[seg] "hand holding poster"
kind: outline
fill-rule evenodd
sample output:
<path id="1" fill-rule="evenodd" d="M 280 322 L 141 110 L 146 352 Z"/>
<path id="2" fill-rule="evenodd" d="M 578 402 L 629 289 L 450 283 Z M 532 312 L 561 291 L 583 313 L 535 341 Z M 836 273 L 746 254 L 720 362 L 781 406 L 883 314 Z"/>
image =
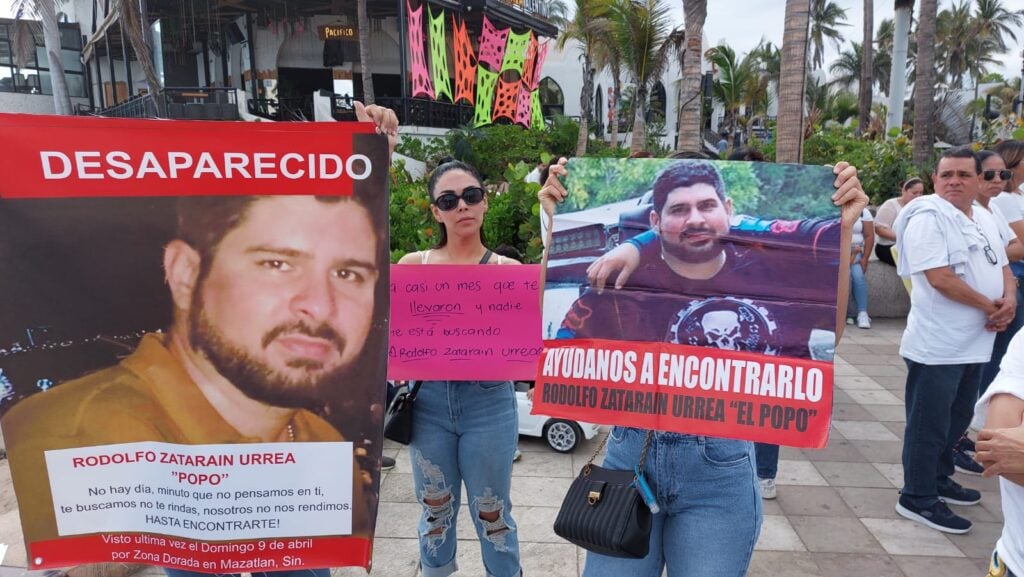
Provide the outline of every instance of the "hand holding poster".
<path id="1" fill-rule="evenodd" d="M 388 158 L 385 138 L 364 124 L 218 124 L 218 139 L 210 141 L 207 123 L 0 115 L 0 136 L 13 147 L 2 168 L 11 177 L 0 184 L 0 245 L 10 248 L 7 276 L 0 288 L 0 372 L 12 390 L 0 400 L 3 429 L 31 570 L 99 562 L 146 563 L 213 574 L 370 564 L 379 470 L 388 298 Z"/>
<path id="2" fill-rule="evenodd" d="M 392 311 L 389 338 L 389 378 L 411 380 L 531 380 L 534 376 L 542 345 L 537 329 L 541 321 L 539 306 L 540 266 L 438 265 L 434 266 L 392 265 L 391 296 Z"/>
<path id="3" fill-rule="evenodd" d="M 544 302 L 545 351 L 538 375 L 534 412 L 595 422 L 809 447 L 825 446 L 830 422 L 840 230 L 837 208 L 831 204 L 832 174 L 825 168 L 755 163 L 664 160 L 617 160 L 579 159 L 569 162 L 566 183 L 569 196 L 555 217 Z M 589 278 L 608 274 L 607 287 L 589 286 Z"/>

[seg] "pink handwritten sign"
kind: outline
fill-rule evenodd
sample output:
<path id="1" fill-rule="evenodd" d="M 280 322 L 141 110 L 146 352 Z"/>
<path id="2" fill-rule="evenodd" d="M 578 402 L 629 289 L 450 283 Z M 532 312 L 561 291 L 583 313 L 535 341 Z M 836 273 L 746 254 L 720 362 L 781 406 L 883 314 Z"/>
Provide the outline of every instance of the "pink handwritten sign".
<path id="1" fill-rule="evenodd" d="M 389 348 L 388 378 L 396 380 L 533 380 L 537 371 L 537 360 L 543 348 L 541 337 L 541 315 L 539 307 L 540 269 L 538 265 L 509 266 L 479 265 L 391 265 L 391 312 Z"/>

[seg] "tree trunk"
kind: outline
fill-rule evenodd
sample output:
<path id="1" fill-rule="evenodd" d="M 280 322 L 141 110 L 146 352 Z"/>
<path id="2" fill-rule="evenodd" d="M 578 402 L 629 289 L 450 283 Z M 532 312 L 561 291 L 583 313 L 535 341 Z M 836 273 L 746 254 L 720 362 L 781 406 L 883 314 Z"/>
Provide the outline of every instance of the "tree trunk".
<path id="1" fill-rule="evenodd" d="M 363 103 L 366 105 L 374 104 L 375 100 L 373 86 L 373 77 L 370 65 L 370 24 L 367 12 L 367 0 L 357 0 L 357 23 L 359 30 L 359 41 L 360 62 L 363 90 Z"/>
<path id="2" fill-rule="evenodd" d="M 934 106 L 934 85 L 936 76 L 934 59 L 935 55 L 937 0 L 922 0 L 918 19 L 916 73 L 914 110 L 913 160 L 916 165 L 924 166 L 932 156 L 932 135 L 931 128 Z"/>
<path id="3" fill-rule="evenodd" d="M 633 131 L 632 129 L 630 152 L 632 154 L 646 149 L 646 133 L 645 116 L 647 109 L 647 91 L 645 87 L 637 86 L 635 94 Z"/>
<path id="4" fill-rule="evenodd" d="M 152 52 L 146 15 L 140 13 L 137 2 L 130 0 L 115 0 L 113 8 L 119 10 L 124 25 L 123 29 L 137 58 L 142 69 L 159 116 L 164 117 L 162 92 L 163 88 L 160 82 L 152 56 Z"/>
<path id="5" fill-rule="evenodd" d="M 584 54 L 583 61 L 583 85 L 580 96 L 580 108 L 579 131 L 576 152 L 576 156 L 583 156 L 586 152 L 589 135 L 589 122 L 591 111 L 591 107 L 593 100 L 593 89 L 594 72 L 591 65 L 591 58 L 588 46 Z"/>
<path id="6" fill-rule="evenodd" d="M 57 9 L 55 0 L 34 0 L 35 13 L 41 18 L 44 45 L 49 64 L 52 93 L 56 115 L 72 115 L 73 112 L 61 57 L 61 39 L 57 17 Z"/>
<path id="7" fill-rule="evenodd" d="M 612 63 L 613 85 L 613 91 L 612 102 L 609 107 L 611 114 L 611 143 L 613 147 L 619 147 L 619 112 L 618 108 L 621 100 L 621 68 L 617 59 Z"/>
<path id="8" fill-rule="evenodd" d="M 864 0 L 864 30 L 862 49 L 862 57 L 859 88 L 859 109 L 857 135 L 863 135 L 870 122 L 874 79 L 873 78 L 873 0 Z"/>
<path id="9" fill-rule="evenodd" d="M 787 0 L 786 4 L 782 56 L 776 152 L 776 161 L 782 163 L 800 163 L 802 158 L 802 147 L 804 127 L 804 97 L 806 77 L 808 32 L 810 9 L 810 0 Z"/>
<path id="10" fill-rule="evenodd" d="M 701 120 L 702 100 L 700 93 L 703 26 L 707 16 L 707 0 L 683 0 L 685 16 L 685 49 L 683 55 L 682 69 L 683 74 L 678 117 L 678 137 L 676 147 L 677 151 L 697 151 L 702 150 Z"/>
<path id="11" fill-rule="evenodd" d="M 887 132 L 894 128 L 902 131 L 904 107 L 904 101 L 906 96 L 909 35 L 910 26 L 912 18 L 913 0 L 895 0 L 896 8 L 894 22 L 894 33 L 891 63 L 889 102 L 886 125 Z"/>

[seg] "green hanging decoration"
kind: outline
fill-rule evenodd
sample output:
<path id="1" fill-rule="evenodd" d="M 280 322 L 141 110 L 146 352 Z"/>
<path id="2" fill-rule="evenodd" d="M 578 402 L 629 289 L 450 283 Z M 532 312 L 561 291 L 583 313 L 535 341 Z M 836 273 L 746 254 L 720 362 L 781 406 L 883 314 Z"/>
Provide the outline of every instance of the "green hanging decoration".
<path id="1" fill-rule="evenodd" d="M 530 42 L 531 32 L 528 31 L 522 34 L 517 34 L 511 31 L 508 37 L 501 70 L 503 73 L 510 70 L 514 70 L 522 76 L 526 54 L 526 50 Z"/>
<path id="2" fill-rule="evenodd" d="M 445 13 L 443 8 L 436 17 L 428 3 L 428 9 L 430 21 L 429 26 L 429 37 L 431 56 L 431 68 L 436 100 L 440 100 L 442 95 L 446 95 L 450 102 L 454 102 L 451 86 L 451 80 L 449 72 Z"/>
<path id="3" fill-rule="evenodd" d="M 539 89 L 536 89 L 531 92 L 532 112 L 532 120 L 531 124 L 533 129 L 542 129 L 544 126 L 544 122 L 543 113 L 539 96 Z"/>
<path id="4" fill-rule="evenodd" d="M 476 100 L 474 120 L 474 126 L 477 127 L 492 123 L 491 111 L 492 111 L 496 88 L 499 77 L 499 73 L 489 70 L 482 65 L 478 65 L 476 89 Z"/>

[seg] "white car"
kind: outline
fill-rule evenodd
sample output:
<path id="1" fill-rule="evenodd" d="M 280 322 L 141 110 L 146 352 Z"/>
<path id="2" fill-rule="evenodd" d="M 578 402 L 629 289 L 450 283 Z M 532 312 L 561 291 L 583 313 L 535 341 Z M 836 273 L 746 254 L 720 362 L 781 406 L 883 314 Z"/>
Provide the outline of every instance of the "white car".
<path id="1" fill-rule="evenodd" d="M 598 425 L 567 419 L 531 414 L 532 402 L 527 397 L 529 382 L 515 382 L 518 409 L 519 435 L 542 437 L 551 448 L 560 453 L 570 453 L 585 439 L 589 440 L 597 435 L 599 429 Z"/>

